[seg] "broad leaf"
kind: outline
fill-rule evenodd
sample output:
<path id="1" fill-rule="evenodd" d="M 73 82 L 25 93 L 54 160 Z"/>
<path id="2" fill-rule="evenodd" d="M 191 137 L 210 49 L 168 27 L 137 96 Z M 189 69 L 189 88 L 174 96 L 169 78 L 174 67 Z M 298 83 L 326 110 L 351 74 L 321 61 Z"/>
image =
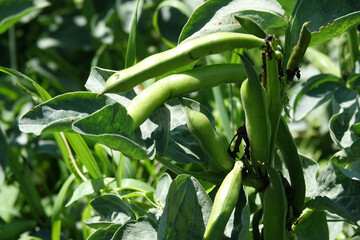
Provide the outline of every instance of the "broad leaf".
<path id="1" fill-rule="evenodd" d="M 121 226 L 121 224 L 112 224 L 108 226 L 103 228 L 99 228 L 92 233 L 87 240 L 111 240 L 117 231 Z"/>
<path id="2" fill-rule="evenodd" d="M 121 105 L 115 102 L 115 104 L 107 106 L 96 112 L 74 122 L 72 127 L 74 131 L 91 139 L 98 143 L 104 144 L 110 148 L 117 150 L 129 157 L 135 159 L 148 159 L 147 150 L 142 147 L 132 139 L 134 138 L 133 129 L 133 119 L 127 114 L 126 109 Z"/>
<path id="3" fill-rule="evenodd" d="M 319 175 L 318 180 L 318 188 L 316 196 L 306 203 L 307 207 L 317 210 L 327 210 L 355 224 L 360 224 L 360 213 L 359 209 L 360 193 L 360 174 L 356 172 L 344 169 L 330 162 L 324 170 Z"/>
<path id="4" fill-rule="evenodd" d="M 301 159 L 303 169 L 306 187 L 306 197 L 312 197 L 316 194 L 317 188 L 317 180 L 316 180 L 318 169 L 319 171 L 319 167 L 318 163 L 311 159 L 303 155 L 300 155 L 300 161 Z"/>
<path id="5" fill-rule="evenodd" d="M 156 224 L 152 223 L 148 218 L 141 218 L 134 222 L 135 221 L 128 222 L 119 228 L 116 232 L 113 237 L 113 239 L 132 240 L 156 239 L 157 233 L 157 228 Z"/>
<path id="6" fill-rule="evenodd" d="M 225 0 L 209 0 L 195 10 L 183 29 L 179 39 L 179 43 L 183 41 L 195 38 L 215 32 L 241 32 L 242 30 L 240 25 L 234 17 L 234 15 L 247 16 L 259 24 L 261 28 L 265 30 L 276 27 L 281 27 L 286 25 L 286 21 L 284 17 L 285 12 L 275 0 L 231 0 L 233 1 Z"/>
<path id="7" fill-rule="evenodd" d="M 333 115 L 330 120 L 330 133 L 333 140 L 336 144 L 342 148 L 350 147 L 354 141 L 360 138 L 360 134 L 353 130 L 353 125 L 360 122 L 360 99 L 357 93 L 342 87 L 337 90 L 334 94 L 332 101 L 333 112 L 338 114 Z M 356 125 L 354 128 L 356 129 Z"/>
<path id="8" fill-rule="evenodd" d="M 155 196 L 156 194 L 157 198 L 162 205 L 165 206 L 166 198 L 171 184 L 172 180 L 169 174 L 165 173 L 158 179 L 158 181 L 156 187 Z"/>
<path id="9" fill-rule="evenodd" d="M 0 34 L 4 32 L 9 28 L 21 20 L 21 18 L 33 12 L 41 9 L 45 7 L 49 6 L 49 2 L 48 2 L 44 0 L 0 0 Z"/>
<path id="10" fill-rule="evenodd" d="M 326 219 L 326 213 L 323 211 L 311 211 L 309 215 L 308 213 L 305 218 L 300 220 L 295 229 L 294 232 L 296 236 L 296 239 L 301 240 L 328 240 L 329 238 L 329 231 Z"/>
<path id="11" fill-rule="evenodd" d="M 353 25 L 359 22 L 360 16 L 359 14 L 360 4 L 359 0 L 319 0 L 315 1 L 309 0 L 299 0 L 297 3 L 292 14 L 292 25 L 291 29 L 292 45 L 295 45 L 299 36 L 299 33 L 303 23 L 310 21 L 312 23 L 307 26 L 312 33 L 312 38 L 310 44 L 311 45 L 323 42 L 340 35 L 350 28 Z"/>
<path id="12" fill-rule="evenodd" d="M 294 120 L 296 121 L 300 120 L 304 117 L 310 112 L 317 107 L 329 100 L 337 89 L 342 86 L 339 78 L 331 75 L 322 74 L 312 77 L 303 84 L 301 90 L 297 94 L 294 101 Z"/>
<path id="13" fill-rule="evenodd" d="M 83 182 L 78 186 L 77 187 L 73 193 L 71 198 L 67 204 L 66 203 L 66 208 L 74 202 L 84 197 L 92 194 L 101 190 L 102 189 L 106 188 L 108 184 L 109 184 L 115 180 L 114 178 L 100 178 L 98 179 L 94 179 Z"/>
<path id="14" fill-rule="evenodd" d="M 167 198 L 165 208 L 161 217 L 158 232 L 158 239 L 165 239 L 178 240 L 182 239 L 187 240 L 195 240 L 202 239 L 205 229 L 205 225 L 210 215 L 211 209 L 211 201 L 209 197 L 198 181 L 194 178 L 187 175 L 179 175 L 171 184 Z"/>
<path id="15" fill-rule="evenodd" d="M 360 161 L 360 138 L 353 142 L 351 146 L 345 148 L 335 154 L 334 155 L 331 159 L 331 161 L 337 164 L 345 167 L 346 166 L 355 162 Z"/>
<path id="16" fill-rule="evenodd" d="M 127 221 L 134 220 L 135 216 L 129 206 L 119 197 L 115 195 L 111 194 L 106 194 L 99 197 L 93 199 L 90 203 L 93 208 L 99 215 L 99 216 L 88 219 L 85 222 L 89 227 L 94 228 L 107 227 L 113 224 L 117 224 L 122 225 L 126 223 Z"/>
<path id="17" fill-rule="evenodd" d="M 95 93 L 79 92 L 75 92 L 73 93 L 69 93 L 57 96 L 48 101 L 37 106 L 23 116 L 19 123 L 20 130 L 26 133 L 33 133 L 37 135 L 53 132 L 62 132 L 71 131 L 72 123 L 104 107 L 109 104 L 113 104 L 115 101 L 105 96 L 98 98 Z"/>

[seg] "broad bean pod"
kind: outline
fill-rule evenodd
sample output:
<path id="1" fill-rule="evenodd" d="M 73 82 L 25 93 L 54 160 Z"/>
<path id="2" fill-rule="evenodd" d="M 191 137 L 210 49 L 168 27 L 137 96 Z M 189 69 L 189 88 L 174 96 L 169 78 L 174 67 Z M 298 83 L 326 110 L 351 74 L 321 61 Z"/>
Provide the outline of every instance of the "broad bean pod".
<path id="1" fill-rule="evenodd" d="M 263 214 L 264 232 L 264 240 L 286 240 L 286 224 L 287 206 L 287 202 L 284 188 L 283 186 L 281 177 L 277 171 L 268 164 L 267 169 L 268 176 L 270 181 L 264 192 L 263 197 Z"/>
<path id="2" fill-rule="evenodd" d="M 277 136 L 276 140 L 276 144 L 282 154 L 284 158 L 285 164 L 289 172 L 292 190 L 292 203 L 289 204 L 292 206 L 294 216 L 299 217 L 304 208 L 304 203 L 306 190 L 305 183 L 304 174 L 302 166 L 298 153 L 297 148 L 287 125 L 282 118 L 279 123 Z"/>
<path id="3" fill-rule="evenodd" d="M 203 150 L 210 158 L 210 167 L 214 165 L 222 170 L 227 172 L 231 170 L 234 164 L 234 160 L 230 156 L 227 151 L 222 141 L 219 136 L 216 132 L 206 115 L 200 112 L 191 109 L 185 106 L 185 110 L 187 115 L 187 124 L 192 134 L 196 137 L 200 144 Z"/>
<path id="4" fill-rule="evenodd" d="M 241 161 L 236 161 L 233 168 L 227 175 L 224 179 L 217 192 L 214 201 L 212 209 L 206 228 L 204 235 L 203 240 L 215 240 L 222 239 L 224 232 L 224 230 L 232 212 L 234 209 L 238 200 L 241 189 L 242 174 L 242 170 L 244 166 Z"/>
<path id="5" fill-rule="evenodd" d="M 241 56 L 242 61 L 244 64 L 245 68 L 248 78 L 242 83 L 240 91 L 241 91 L 241 98 L 243 105 L 245 113 L 245 123 L 248 136 L 250 144 L 250 157 L 252 162 L 256 167 L 256 162 L 264 163 L 268 162 L 269 156 L 270 138 L 271 130 L 269 118 L 268 113 L 268 107 L 267 98 L 265 90 L 261 84 L 254 69 L 250 63 L 246 58 Z"/>
<path id="6" fill-rule="evenodd" d="M 138 128 L 156 109 L 169 99 L 185 95 L 192 92 L 226 83 L 241 83 L 246 77 L 246 75 L 242 65 L 236 64 L 217 64 L 197 68 L 163 78 L 141 91 L 131 102 L 127 107 L 128 114 L 134 119 L 134 129 Z"/>
<path id="7" fill-rule="evenodd" d="M 109 92 L 117 93 L 126 92 L 145 80 L 158 76 L 193 62 L 202 57 L 208 55 L 218 53 L 237 48 L 257 48 L 262 47 L 265 43 L 264 39 L 259 38 L 253 35 L 248 34 L 225 32 L 220 32 L 211 34 L 191 40 L 185 42 L 172 49 L 148 57 L 133 66 L 117 72 L 112 75 L 106 82 L 104 89 L 99 95 Z"/>

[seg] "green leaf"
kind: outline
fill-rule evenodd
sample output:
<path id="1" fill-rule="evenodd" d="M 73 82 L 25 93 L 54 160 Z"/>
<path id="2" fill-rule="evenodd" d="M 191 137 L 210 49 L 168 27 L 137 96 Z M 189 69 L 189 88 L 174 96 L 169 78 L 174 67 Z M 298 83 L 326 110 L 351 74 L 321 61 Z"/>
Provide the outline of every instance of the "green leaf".
<path id="1" fill-rule="evenodd" d="M 344 167 L 348 165 L 349 164 L 354 163 L 360 161 L 360 138 L 359 138 L 352 143 L 351 146 L 347 147 L 336 153 L 334 155 L 331 159 L 331 161 L 335 163 Z"/>
<path id="2" fill-rule="evenodd" d="M 194 178 L 187 175 L 179 175 L 171 184 L 167 198 L 165 208 L 160 219 L 158 234 L 158 239 L 164 239 L 178 240 L 182 239 L 191 240 L 195 240 L 202 239 L 205 229 L 205 225 L 210 215 L 211 209 L 211 201 L 209 197 L 198 181 Z"/>
<path id="3" fill-rule="evenodd" d="M 48 1 L 42 0 L 1 0 L 0 3 L 0 34 L 4 32 L 9 28 L 21 20 L 21 18 L 37 10 L 39 10 L 50 5 Z"/>
<path id="4" fill-rule="evenodd" d="M 85 222 L 89 227 L 94 228 L 100 228 L 107 227 L 113 224 L 117 224 L 122 225 L 131 220 L 135 220 L 135 216 L 130 208 L 126 202 L 116 195 L 110 194 L 106 194 L 99 197 L 93 199 L 90 203 L 93 208 L 99 215 L 90 219 L 85 220 Z"/>
<path id="5" fill-rule="evenodd" d="M 337 18 L 332 22 L 328 23 L 328 25 L 320 27 L 319 31 L 312 32 L 312 36 L 311 40 L 310 45 L 313 45 L 321 43 L 329 40 L 342 34 L 347 31 L 353 26 L 359 23 L 360 21 L 360 11 L 350 13 L 341 17 Z"/>
<path id="6" fill-rule="evenodd" d="M 317 180 L 316 180 L 318 169 L 319 171 L 319 164 L 313 160 L 305 156 L 300 154 L 300 161 L 301 159 L 303 169 L 305 182 L 306 186 L 306 197 L 312 197 L 316 194 L 317 188 Z"/>
<path id="7" fill-rule="evenodd" d="M 317 107 L 329 100 L 333 95 L 336 90 L 342 86 L 340 78 L 331 75 L 321 74 L 312 77 L 303 84 L 301 90 L 297 94 L 294 101 L 294 120 L 296 121 L 300 120 L 306 116 L 310 112 Z"/>
<path id="8" fill-rule="evenodd" d="M 119 151 L 130 158 L 141 160 L 142 159 L 148 159 L 152 154 L 150 152 L 148 157 L 146 150 L 137 143 L 132 140 L 134 136 L 133 131 L 133 121 L 131 117 L 127 115 L 127 110 L 121 105 L 115 102 L 115 104 L 107 106 L 96 112 L 73 123 L 73 130 L 78 133 L 85 136 L 90 139 L 94 140 L 95 142 L 103 144 L 111 148 Z"/>
<path id="9" fill-rule="evenodd" d="M 85 92 L 76 92 L 72 93 L 68 93 L 52 98 L 52 99 L 37 106 L 23 116 L 19 123 L 20 130 L 26 133 L 33 133 L 37 135 L 53 132 L 62 132 L 71 131 L 72 123 L 104 107 L 109 104 L 113 104 L 115 102 L 111 98 L 104 96 L 97 98 L 97 94 Z"/>
<path id="10" fill-rule="evenodd" d="M 286 17 L 287 17 L 288 20 L 296 4 L 297 0 L 277 0 L 277 1 L 281 6 L 284 9 Z"/>
<path id="11" fill-rule="evenodd" d="M 135 179 L 128 178 L 124 178 L 122 179 L 121 180 L 121 188 L 124 188 L 135 189 L 139 191 L 146 192 L 155 192 L 155 189 L 148 184 L 142 181 Z"/>
<path id="12" fill-rule="evenodd" d="M 318 44 L 340 35 L 350 28 L 353 25 L 359 22 L 359 16 L 360 2 L 357 0 L 345 0 L 347 1 L 339 0 L 319 0 L 315 1 L 309 0 L 299 0 L 297 3 L 292 14 L 292 21 L 291 32 L 292 44 L 295 45 L 299 36 L 300 30 L 304 22 L 311 22 L 308 27 L 312 34 L 310 45 Z"/>
<path id="13" fill-rule="evenodd" d="M 346 88 L 342 87 L 335 91 L 332 101 L 333 112 L 336 113 L 331 118 L 329 123 L 330 127 L 330 134 L 333 140 L 339 147 L 343 148 L 350 147 L 354 141 L 360 138 L 360 134 L 352 131 L 352 126 L 360 121 L 360 99 L 357 93 Z"/>
<path id="14" fill-rule="evenodd" d="M 305 219 L 300 219 L 294 231 L 297 240 L 328 240 L 329 238 L 329 231 L 326 218 L 326 213 L 323 211 L 312 211 L 307 215 L 306 215 Z"/>
<path id="15" fill-rule="evenodd" d="M 165 173 L 159 177 L 156 187 L 155 195 L 156 195 L 158 200 L 161 204 L 165 206 L 166 200 L 167 195 L 172 181 L 172 179 L 168 173 Z"/>
<path id="16" fill-rule="evenodd" d="M 136 36 L 137 26 L 138 16 L 139 6 L 140 0 L 137 0 L 137 3 L 135 12 L 133 18 L 129 35 L 125 60 L 125 68 L 127 68 L 134 65 L 136 62 Z M 140 14 L 141 12 L 141 7 L 140 9 Z"/>
<path id="17" fill-rule="evenodd" d="M 87 240 L 112 240 L 116 232 L 121 226 L 121 224 L 111 224 L 108 226 L 103 228 L 99 228 L 92 233 Z"/>
<path id="18" fill-rule="evenodd" d="M 32 84 L 38 92 L 40 94 L 42 101 L 45 101 L 51 99 L 51 97 L 49 93 L 40 85 L 30 78 L 22 73 L 12 69 L 3 67 L 0 66 L 0 71 L 10 75 L 14 76 L 20 79 L 19 83 L 20 85 L 22 81 Z"/>
<path id="19" fill-rule="evenodd" d="M 63 207 L 64 198 L 66 197 L 66 192 L 67 194 L 68 189 L 75 178 L 75 175 L 71 174 L 73 175 L 70 175 L 62 186 L 61 188 L 54 204 L 54 209 L 51 218 L 51 235 L 52 240 L 60 240 L 61 232 L 61 211 Z"/>
<path id="20" fill-rule="evenodd" d="M 77 187 L 73 193 L 71 198 L 67 204 L 66 203 L 66 207 L 70 206 L 72 203 L 84 197 L 100 191 L 101 189 L 105 189 L 109 184 L 115 180 L 114 178 L 97 178 L 99 179 L 94 179 L 83 182 Z"/>
<path id="21" fill-rule="evenodd" d="M 282 27 L 286 25 L 286 21 L 284 18 L 284 11 L 279 4 L 274 0 L 235 0 L 231 1 L 225 0 L 209 0 L 195 10 L 183 29 L 178 42 L 195 38 L 212 33 L 221 31 L 226 32 L 241 32 L 242 30 L 240 25 L 234 17 L 235 15 L 240 16 L 245 16 L 249 17 L 257 23 L 261 28 L 265 30 L 276 27 Z"/>
<path id="22" fill-rule="evenodd" d="M 135 222 L 131 221 L 126 223 L 117 230 L 113 237 L 113 239 L 131 240 L 157 239 L 157 226 L 153 223 L 147 218 L 140 218 Z"/>
<path id="23" fill-rule="evenodd" d="M 1 124 L 0 125 L 0 150 L 1 154 L 0 159 L 0 187 L 1 187 L 5 179 L 5 174 L 8 160 L 9 156 L 8 155 L 8 146 L 7 142 L 6 137 Z"/>
<path id="24" fill-rule="evenodd" d="M 360 193 L 360 174 L 356 172 L 342 168 L 330 162 L 326 167 L 319 175 L 317 181 L 318 185 L 317 195 L 306 203 L 307 207 L 316 210 L 327 210 L 355 224 L 360 225 L 360 213 L 358 205 L 360 198 L 359 191 Z"/>

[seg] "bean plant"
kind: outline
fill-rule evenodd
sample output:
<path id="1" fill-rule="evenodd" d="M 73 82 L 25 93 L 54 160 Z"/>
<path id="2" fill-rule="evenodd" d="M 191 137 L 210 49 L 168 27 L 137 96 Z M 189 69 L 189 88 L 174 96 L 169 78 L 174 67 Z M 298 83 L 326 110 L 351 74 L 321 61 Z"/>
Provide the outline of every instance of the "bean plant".
<path id="1" fill-rule="evenodd" d="M 8 42 L 0 43 L 9 51 L 10 65 L 2 62 L 0 110 L 0 200 L 0 239 L 166 239 L 207 240 L 236 239 L 272 240 L 283 239 L 358 239 L 360 234 L 360 124 L 360 2 L 355 0 L 291 0 L 214 0 L 189 2 L 177 0 L 157 1 L 111 1 L 101 6 L 95 1 L 64 1 L 63 9 L 53 1 L 5 1 L 0 1 L 0 34 L 8 33 Z M 18 37 L 27 27 L 36 32 L 23 39 L 37 39 L 37 46 L 28 51 L 26 57 L 15 52 L 21 50 Z M 30 28 L 35 21 L 49 31 L 39 35 L 39 28 Z M 67 35 L 66 29 L 74 24 L 79 28 Z M 64 13 L 73 17 L 66 27 Z M 81 48 L 75 48 L 77 36 L 81 38 Z M 166 12 L 175 17 L 166 23 Z M 61 31 L 68 39 L 61 42 Z M 177 33 L 175 25 L 183 21 Z"/>

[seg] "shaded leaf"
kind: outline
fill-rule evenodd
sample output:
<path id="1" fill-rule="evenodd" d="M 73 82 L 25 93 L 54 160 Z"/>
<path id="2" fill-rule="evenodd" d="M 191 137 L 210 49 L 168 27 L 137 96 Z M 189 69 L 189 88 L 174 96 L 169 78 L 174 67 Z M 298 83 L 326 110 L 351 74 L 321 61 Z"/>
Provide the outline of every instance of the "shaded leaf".
<path id="1" fill-rule="evenodd" d="M 346 147 L 340 151 L 334 154 L 334 155 L 331 159 L 331 161 L 339 165 L 346 166 L 355 162 L 360 161 L 360 139 L 358 139 L 354 141 L 350 147 Z"/>
<path id="2" fill-rule="evenodd" d="M 329 100 L 333 95 L 336 90 L 342 86 L 340 83 L 340 78 L 331 75 L 322 74 L 312 77 L 303 84 L 301 90 L 297 94 L 294 101 L 294 121 L 300 120 L 304 117 L 310 112 L 317 107 Z"/>
<path id="3" fill-rule="evenodd" d="M 339 147 L 343 148 L 350 147 L 354 141 L 360 138 L 360 134 L 358 134 L 352 130 L 352 126 L 360 122 L 360 99 L 357 93 L 346 88 L 342 87 L 337 90 L 334 94 L 332 101 L 333 113 L 336 113 L 331 118 L 329 123 L 330 127 L 330 133 L 333 140 Z"/>
<path id="4" fill-rule="evenodd" d="M 211 200 L 202 187 L 196 179 L 187 175 L 179 175 L 171 184 L 167 198 L 165 208 L 161 217 L 158 232 L 158 239 L 169 239 L 174 240 L 185 239 L 189 240 L 193 239 L 195 240 L 202 239 L 205 229 L 205 224 L 210 216 L 211 208 Z"/>
<path id="5" fill-rule="evenodd" d="M 359 173 L 344 169 L 330 162 L 324 170 L 319 175 L 317 180 L 318 184 L 317 195 L 306 203 L 307 207 L 317 210 L 327 210 L 355 224 L 360 224 L 360 210 L 359 206 L 360 196 L 360 182 Z"/>
<path id="6" fill-rule="evenodd" d="M 296 239 L 301 240 L 328 240 L 329 238 L 329 231 L 326 219 L 326 213 L 323 211 L 311 211 L 310 215 L 306 215 L 306 218 L 300 220 L 295 229 L 294 232 L 296 236 Z"/>
<path id="7" fill-rule="evenodd" d="M 89 227 L 94 228 L 100 228 L 108 227 L 113 224 L 117 224 L 122 225 L 126 223 L 127 221 L 134 220 L 135 216 L 129 206 L 119 197 L 115 195 L 111 194 L 106 194 L 99 197 L 93 199 L 90 203 L 93 208 L 99 215 L 90 219 L 86 219 L 85 222 Z"/>
<path id="8" fill-rule="evenodd" d="M 122 226 L 116 232 L 113 238 L 113 239 L 132 240 L 156 239 L 157 233 L 157 226 L 146 218 L 141 218 L 137 220 L 139 221 L 133 222 L 128 222 Z"/>
<path id="9" fill-rule="evenodd" d="M 245 16 L 249 17 L 257 23 L 264 30 L 275 27 L 286 26 L 286 21 L 284 18 L 284 11 L 278 3 L 274 0 L 235 0 L 231 1 L 225 0 L 209 0 L 196 9 L 184 27 L 179 38 L 179 43 L 183 41 L 195 38 L 215 32 L 241 32 L 242 30 L 240 25 L 234 17 L 234 15 L 241 16 Z"/>
<path id="10" fill-rule="evenodd" d="M 114 236 L 116 232 L 121 226 L 120 224 L 112 224 L 108 226 L 103 228 L 99 228 L 92 233 L 87 240 L 109 240 L 113 239 L 113 235 Z"/>

